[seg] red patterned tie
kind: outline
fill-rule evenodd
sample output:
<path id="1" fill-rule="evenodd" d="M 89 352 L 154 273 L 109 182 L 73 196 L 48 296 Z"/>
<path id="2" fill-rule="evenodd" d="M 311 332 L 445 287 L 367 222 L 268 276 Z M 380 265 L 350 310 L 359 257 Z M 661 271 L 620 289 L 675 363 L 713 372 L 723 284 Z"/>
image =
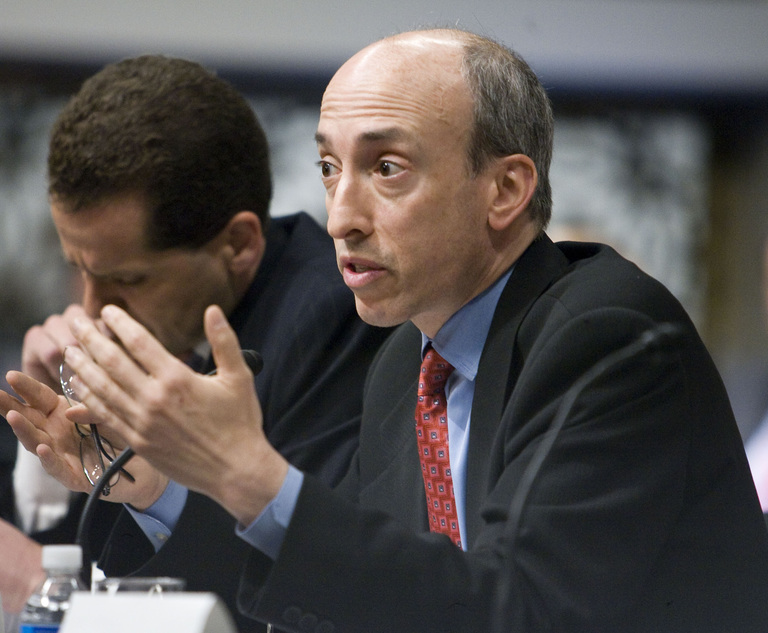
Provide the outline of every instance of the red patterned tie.
<path id="1" fill-rule="evenodd" d="M 447 407 L 445 392 L 445 384 L 454 368 L 429 346 L 421 367 L 418 389 L 418 399 L 415 411 L 417 439 L 424 481 L 431 531 L 447 534 L 461 548 L 461 543 L 450 466 L 448 440 Z"/>

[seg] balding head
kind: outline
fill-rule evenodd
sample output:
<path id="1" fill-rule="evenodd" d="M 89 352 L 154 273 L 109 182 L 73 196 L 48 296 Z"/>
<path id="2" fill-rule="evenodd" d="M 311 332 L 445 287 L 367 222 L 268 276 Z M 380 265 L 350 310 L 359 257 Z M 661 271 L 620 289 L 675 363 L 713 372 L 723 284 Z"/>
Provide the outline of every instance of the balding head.
<path id="1" fill-rule="evenodd" d="M 469 132 L 472 118 L 472 100 L 461 70 L 463 55 L 463 45 L 451 31 L 419 31 L 396 35 L 377 42 L 365 48 L 348 60 L 333 77 L 325 92 L 321 112 L 326 113 L 342 100 L 357 96 L 382 97 L 383 103 L 416 113 L 420 109 L 426 115 L 422 124 L 433 118 L 435 123 L 451 126 L 453 130 L 464 128 Z"/>
<path id="2" fill-rule="evenodd" d="M 462 89 L 469 98 L 470 112 L 468 121 L 467 158 L 472 173 L 479 173 L 491 158 L 522 153 L 532 159 L 538 172 L 538 186 L 531 203 L 530 213 L 542 231 L 547 225 L 551 215 L 551 193 L 549 174 L 552 153 L 554 125 L 550 102 L 543 87 L 529 65 L 512 50 L 490 39 L 468 32 L 455 29 L 428 29 L 397 34 L 374 43 L 362 50 L 345 63 L 331 82 L 330 87 L 338 77 L 362 84 L 383 72 L 392 72 L 397 78 L 404 94 L 418 94 L 424 87 L 424 81 L 430 82 L 436 103 L 454 99 Z"/>

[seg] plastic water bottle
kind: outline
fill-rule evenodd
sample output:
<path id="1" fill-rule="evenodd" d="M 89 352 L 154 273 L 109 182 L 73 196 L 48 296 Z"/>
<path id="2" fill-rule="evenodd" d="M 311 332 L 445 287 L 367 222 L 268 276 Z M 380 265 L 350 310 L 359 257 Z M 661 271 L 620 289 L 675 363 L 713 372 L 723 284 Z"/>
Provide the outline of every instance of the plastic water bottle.
<path id="1" fill-rule="evenodd" d="M 46 578 L 29 599 L 20 615 L 19 633 L 52 633 L 58 631 L 65 613 L 69 606 L 71 594 L 83 588 L 80 578 L 82 563 L 82 551 L 80 545 L 49 545 L 42 548 L 42 566 L 46 573 Z"/>

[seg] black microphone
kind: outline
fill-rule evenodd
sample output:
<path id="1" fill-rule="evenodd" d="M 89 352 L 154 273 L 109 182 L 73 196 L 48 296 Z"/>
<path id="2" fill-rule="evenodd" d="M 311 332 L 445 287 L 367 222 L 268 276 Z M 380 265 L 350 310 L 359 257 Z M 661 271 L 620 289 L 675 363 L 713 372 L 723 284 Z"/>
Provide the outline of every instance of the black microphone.
<path id="1" fill-rule="evenodd" d="M 592 382 L 616 365 L 642 352 L 661 354 L 669 351 L 670 345 L 685 337 L 686 331 L 682 325 L 670 323 L 662 323 L 645 331 L 633 341 L 599 360 L 579 377 L 566 392 L 550 425 L 522 475 L 511 501 L 504 533 L 506 551 L 511 552 L 517 537 L 526 503 L 529 495 L 542 466 L 558 437 L 573 406 L 585 388 Z M 504 615 L 507 605 L 511 571 L 503 573 L 499 582 L 495 599 L 496 608 L 494 612 L 495 624 L 491 627 L 491 631 L 505 632 Z"/>
<path id="2" fill-rule="evenodd" d="M 101 495 L 103 490 L 108 483 L 135 454 L 129 445 L 116 458 L 104 472 L 102 477 L 94 485 L 82 510 L 75 541 L 80 546 L 83 553 L 83 561 L 87 563 L 82 569 L 82 579 L 86 587 L 90 587 L 92 561 L 87 540 L 93 513 L 96 506 L 96 502 Z M 254 377 L 258 375 L 263 367 L 263 359 L 258 352 L 248 349 L 243 349 L 241 354 Z M 215 369 L 205 375 L 211 376 L 216 374 L 218 370 Z"/>

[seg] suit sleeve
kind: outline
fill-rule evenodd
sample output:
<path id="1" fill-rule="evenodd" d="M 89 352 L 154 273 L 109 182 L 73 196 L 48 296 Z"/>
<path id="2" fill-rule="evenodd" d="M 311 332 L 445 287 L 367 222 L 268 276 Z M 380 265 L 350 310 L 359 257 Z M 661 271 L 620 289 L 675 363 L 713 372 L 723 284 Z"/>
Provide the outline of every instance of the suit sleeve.
<path id="1" fill-rule="evenodd" d="M 336 485 L 344 474 L 356 449 L 361 417 L 363 386 L 368 366 L 389 330 L 369 327 L 359 319 L 347 295 L 349 291 L 342 287 L 322 302 L 303 308 L 312 312 L 304 315 L 301 329 L 291 332 L 290 336 L 277 337 L 274 343 L 280 350 L 270 354 L 274 368 L 261 384 L 257 384 L 265 415 L 265 431 L 271 444 L 297 468 L 318 476 L 332 486 Z"/>

